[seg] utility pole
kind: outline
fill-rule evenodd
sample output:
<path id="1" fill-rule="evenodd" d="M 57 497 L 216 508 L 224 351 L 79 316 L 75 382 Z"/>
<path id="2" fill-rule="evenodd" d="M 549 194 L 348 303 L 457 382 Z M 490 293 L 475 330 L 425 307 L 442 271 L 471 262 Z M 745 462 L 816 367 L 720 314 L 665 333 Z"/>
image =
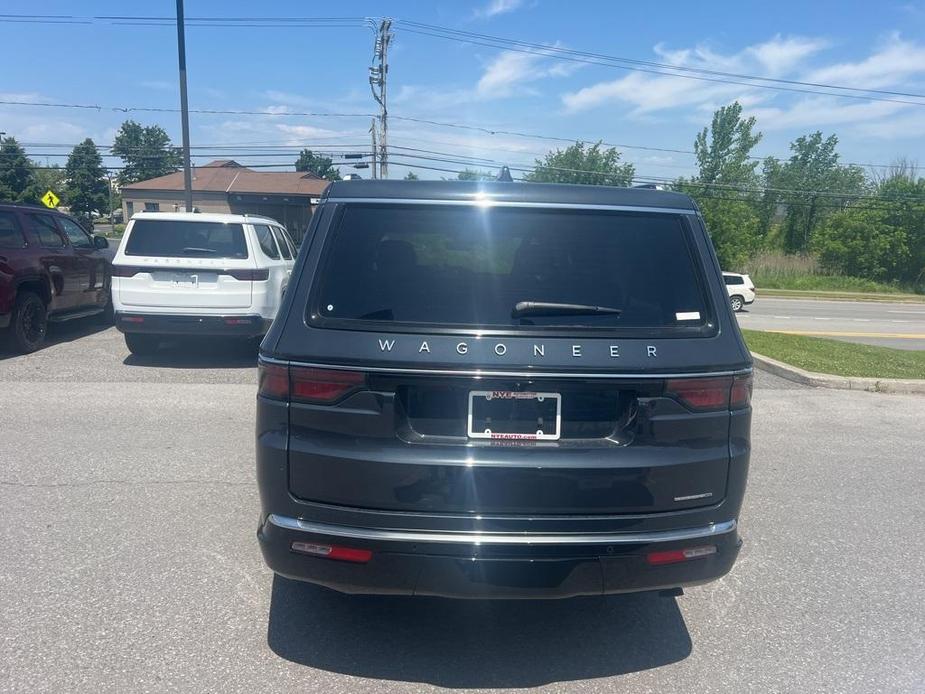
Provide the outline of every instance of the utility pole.
<path id="1" fill-rule="evenodd" d="M 377 169 L 377 148 L 376 135 L 377 127 L 375 118 L 373 118 L 371 124 L 370 132 L 371 134 L 372 149 L 371 176 L 374 180 L 378 178 Z"/>
<path id="2" fill-rule="evenodd" d="M 392 20 L 387 17 L 380 21 L 374 45 L 373 64 L 369 69 L 369 80 L 372 93 L 374 98 L 380 106 L 379 125 L 379 176 L 384 179 L 388 177 L 388 118 L 387 98 L 388 48 L 393 35 L 390 29 Z"/>
<path id="3" fill-rule="evenodd" d="M 176 14 L 178 45 L 178 52 L 181 110 L 182 135 L 184 174 L 185 204 L 187 212 L 193 212 L 192 191 L 192 183 L 189 132 L 189 117 L 187 91 L 184 9 L 182 0 L 176 0 Z"/>

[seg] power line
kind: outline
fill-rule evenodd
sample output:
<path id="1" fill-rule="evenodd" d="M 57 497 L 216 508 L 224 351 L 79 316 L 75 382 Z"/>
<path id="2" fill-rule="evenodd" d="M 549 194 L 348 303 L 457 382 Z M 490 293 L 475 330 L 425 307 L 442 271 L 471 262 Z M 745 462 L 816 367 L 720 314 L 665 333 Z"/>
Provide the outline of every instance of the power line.
<path id="1" fill-rule="evenodd" d="M 602 61 L 640 65 L 681 72 L 797 86 L 849 91 L 859 93 L 909 97 L 925 99 L 925 94 L 856 87 L 826 83 L 751 75 L 689 66 L 628 58 L 543 44 L 515 39 L 453 29 L 448 27 L 398 19 L 395 24 L 432 32 L 439 37 L 469 43 L 471 38 L 532 49 L 550 57 L 557 57 L 564 55 L 596 59 Z"/>

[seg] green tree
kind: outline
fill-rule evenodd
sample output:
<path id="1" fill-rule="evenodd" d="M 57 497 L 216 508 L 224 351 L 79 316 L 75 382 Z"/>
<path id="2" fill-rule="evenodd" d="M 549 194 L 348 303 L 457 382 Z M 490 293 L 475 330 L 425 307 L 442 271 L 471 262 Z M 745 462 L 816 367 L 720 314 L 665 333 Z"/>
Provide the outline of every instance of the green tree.
<path id="1" fill-rule="evenodd" d="M 496 174 L 491 171 L 485 170 L 479 170 L 467 168 L 458 173 L 457 180 L 464 181 L 492 181 L 496 179 Z"/>
<path id="2" fill-rule="evenodd" d="M 405 180 L 411 181 L 415 180 L 419 180 L 419 178 L 417 174 L 412 171 L 408 171 L 404 179 Z"/>
<path id="3" fill-rule="evenodd" d="M 114 140 L 112 153 L 122 159 L 124 166 L 118 177 L 119 183 L 124 185 L 165 175 L 179 170 L 182 165 L 182 158 L 179 150 L 172 146 L 169 136 L 165 130 L 157 125 L 143 126 L 132 120 L 127 120 L 121 126 Z"/>
<path id="4" fill-rule="evenodd" d="M 32 163 L 27 157 L 25 151 L 13 137 L 0 139 L 0 200 L 11 202 L 35 202 L 31 199 L 35 194 L 35 177 Z"/>
<path id="5" fill-rule="evenodd" d="M 820 226 L 813 241 L 813 249 L 817 253 L 821 264 L 827 271 L 881 281 L 895 280 L 910 257 L 907 234 L 903 228 L 891 222 L 889 209 L 877 201 L 866 201 L 850 208 L 832 213 Z"/>
<path id="6" fill-rule="evenodd" d="M 332 159 L 319 154 L 314 153 L 309 149 L 303 149 L 295 163 L 295 167 L 296 171 L 312 173 L 323 179 L 334 181 L 341 180 L 341 176 L 338 170 L 333 166 Z"/>
<path id="7" fill-rule="evenodd" d="M 578 142 L 565 149 L 547 153 L 543 160 L 535 159 L 535 167 L 533 172 L 527 174 L 524 179 L 529 181 L 540 182 L 620 186 L 630 186 L 635 174 L 635 166 L 631 163 L 621 163 L 621 153 L 614 147 L 603 149 L 601 141 L 587 148 L 584 143 Z"/>
<path id="8" fill-rule="evenodd" d="M 742 271 L 743 265 L 755 253 L 758 243 L 759 218 L 752 203 L 746 200 L 727 199 L 708 197 L 698 203 L 722 268 L 729 271 Z"/>
<path id="9" fill-rule="evenodd" d="M 856 166 L 843 166 L 838 163 L 839 156 L 836 150 L 838 139 L 834 134 L 826 138 L 818 131 L 809 135 L 799 137 L 790 144 L 792 155 L 788 161 L 776 169 L 766 183 L 769 188 L 779 189 L 775 199 L 787 206 L 783 232 L 784 249 L 790 253 L 804 252 L 810 249 L 813 235 L 826 216 L 866 190 L 866 178 L 862 169 Z"/>
<path id="10" fill-rule="evenodd" d="M 107 213 L 109 203 L 109 184 L 102 163 L 102 159 L 92 139 L 88 138 L 75 147 L 68 158 L 65 170 L 68 184 L 68 195 L 70 210 L 76 215 L 84 219 L 92 227 L 92 212 Z"/>
<path id="11" fill-rule="evenodd" d="M 751 156 L 752 151 L 763 135 L 755 130 L 755 117 L 742 119 L 742 108 L 738 101 L 715 111 L 710 125 L 697 134 L 694 145 L 698 168 L 697 176 L 689 180 L 679 179 L 677 187 L 692 196 L 698 203 L 718 257 L 723 268 L 730 270 L 739 269 L 757 248 L 760 228 L 758 182 L 756 172 L 758 161 Z"/>
<path id="12" fill-rule="evenodd" d="M 715 187 L 752 187 L 756 182 L 755 170 L 759 162 L 751 157 L 752 150 L 762 138 L 762 133 L 753 131 L 757 120 L 753 117 L 742 119 L 742 106 L 736 101 L 715 111 L 709 128 L 705 127 L 695 138 L 694 148 L 698 167 L 698 175 L 695 181 L 703 187 L 704 191 L 709 192 Z"/>
<path id="13" fill-rule="evenodd" d="M 900 162 L 878 181 L 874 192 L 886 209 L 888 223 L 903 230 L 906 236 L 909 253 L 907 261 L 899 271 L 897 277 L 900 281 L 915 285 L 919 288 L 925 288 L 925 178 L 915 178 L 916 167 L 904 162 Z"/>

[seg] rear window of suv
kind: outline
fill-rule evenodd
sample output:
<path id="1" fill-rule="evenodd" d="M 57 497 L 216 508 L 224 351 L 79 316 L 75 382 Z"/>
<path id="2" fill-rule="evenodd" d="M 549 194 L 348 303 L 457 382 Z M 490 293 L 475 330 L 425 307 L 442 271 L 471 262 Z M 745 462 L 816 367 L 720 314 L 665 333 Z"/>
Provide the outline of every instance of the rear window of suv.
<path id="1" fill-rule="evenodd" d="M 677 215 L 591 210 L 443 205 L 389 205 L 347 205 L 327 240 L 310 302 L 312 318 L 326 324 L 343 322 L 340 327 L 388 329 L 388 325 L 506 328 L 668 328 L 703 327 L 707 317 L 701 272 L 693 254 L 686 226 Z"/>
<path id="2" fill-rule="evenodd" d="M 248 255 L 243 226 L 239 224 L 197 221 L 161 220 L 135 220 L 123 253 L 130 256 L 171 257 L 223 258 L 246 259 Z"/>

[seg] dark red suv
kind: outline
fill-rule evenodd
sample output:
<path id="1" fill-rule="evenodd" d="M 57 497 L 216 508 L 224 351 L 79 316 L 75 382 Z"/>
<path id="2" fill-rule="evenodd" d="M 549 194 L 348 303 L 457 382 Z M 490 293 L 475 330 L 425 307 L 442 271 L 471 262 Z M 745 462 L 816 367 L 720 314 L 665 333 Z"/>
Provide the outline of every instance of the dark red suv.
<path id="1" fill-rule="evenodd" d="M 19 352 L 32 352 L 40 347 L 45 337 L 48 322 L 111 313 L 111 265 L 109 256 L 103 249 L 108 248 L 108 242 L 104 237 L 91 235 L 73 219 L 56 211 L 22 205 L 0 204 L 0 334 Z"/>

